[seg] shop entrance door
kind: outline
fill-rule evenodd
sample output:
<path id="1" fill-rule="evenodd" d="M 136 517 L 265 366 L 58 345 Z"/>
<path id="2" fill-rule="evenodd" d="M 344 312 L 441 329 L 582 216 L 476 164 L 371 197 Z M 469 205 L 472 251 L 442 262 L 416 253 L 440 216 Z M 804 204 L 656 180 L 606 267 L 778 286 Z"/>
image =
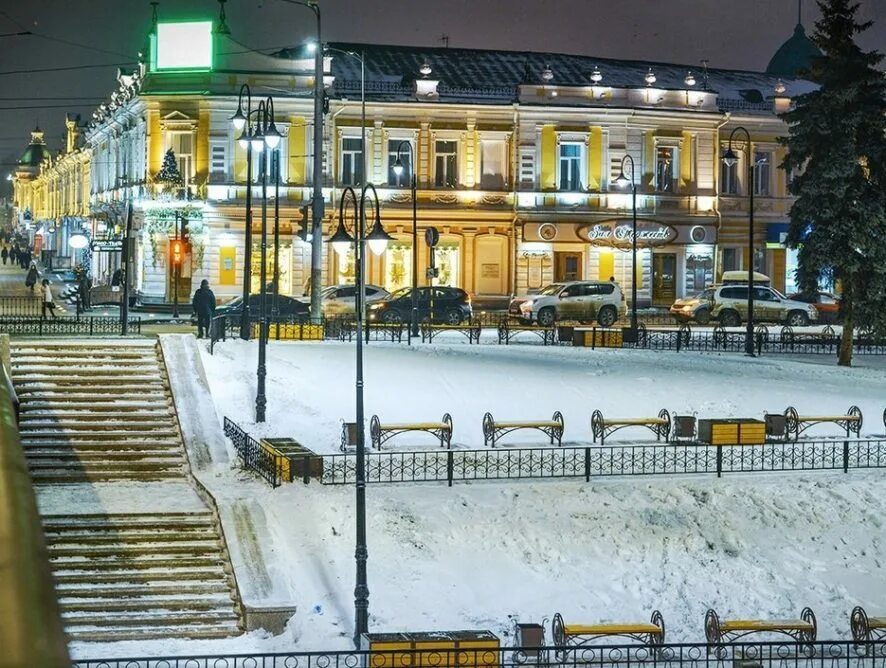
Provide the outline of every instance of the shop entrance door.
<path id="1" fill-rule="evenodd" d="M 582 280 L 581 263 L 581 253 L 563 252 L 555 252 L 555 282 Z"/>
<path id="2" fill-rule="evenodd" d="M 652 300 L 654 306 L 670 306 L 676 299 L 677 267 L 677 256 L 673 253 L 654 253 L 652 259 L 652 280 Z"/>

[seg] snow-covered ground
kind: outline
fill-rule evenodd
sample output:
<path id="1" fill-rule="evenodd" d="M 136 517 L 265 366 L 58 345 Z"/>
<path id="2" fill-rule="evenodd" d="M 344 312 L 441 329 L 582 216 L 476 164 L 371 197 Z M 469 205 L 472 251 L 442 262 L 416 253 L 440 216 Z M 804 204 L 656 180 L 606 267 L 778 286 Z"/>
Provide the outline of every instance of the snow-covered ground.
<path id="1" fill-rule="evenodd" d="M 511 620 L 540 621 L 558 611 L 571 622 L 646 620 L 654 607 L 663 611 L 670 641 L 702 641 L 704 610 L 714 606 L 722 616 L 791 617 L 809 604 L 819 617 L 819 638 L 846 638 L 850 608 L 860 603 L 879 614 L 886 606 L 882 518 L 886 515 L 886 484 L 880 471 L 840 473 L 738 475 L 723 477 L 621 478 L 583 482 L 487 482 L 468 484 L 371 485 L 367 491 L 371 630 L 376 631 L 490 629 L 510 643 Z M 457 447 L 482 447 L 481 417 L 487 409 L 499 418 L 546 417 L 560 409 L 566 417 L 565 441 L 590 442 L 589 415 L 595 407 L 612 416 L 652 415 L 663 407 L 710 417 L 755 416 L 793 404 L 803 411 L 832 413 L 857 403 L 867 415 L 866 433 L 883 433 L 879 418 L 886 395 L 886 374 L 879 358 L 860 358 L 858 369 L 837 369 L 831 360 L 748 359 L 741 356 L 513 346 L 470 346 L 458 343 L 412 347 L 371 343 L 366 350 L 366 412 L 391 421 L 433 419 L 448 411 L 454 418 Z M 199 477 L 216 497 L 223 517 L 239 509 L 248 509 L 269 580 L 237 570 L 242 588 L 299 608 L 283 636 L 258 633 L 224 641 L 139 643 L 73 648 L 76 656 L 133 656 L 349 648 L 353 625 L 354 547 L 353 488 L 294 484 L 273 490 L 228 464 L 207 468 Z M 321 452 L 337 451 L 341 419 L 353 419 L 353 343 L 272 343 L 268 350 L 268 423 L 251 425 L 255 386 L 256 345 L 237 341 L 217 345 L 215 355 L 201 354 L 219 420 L 226 414 L 256 435 L 292 436 Z M 390 447 L 434 448 L 432 438 L 404 436 Z M 540 444 L 531 431 L 505 442 Z M 649 433 L 619 432 L 624 437 L 648 438 Z M 212 411 L 202 403 L 179 410 Z"/>

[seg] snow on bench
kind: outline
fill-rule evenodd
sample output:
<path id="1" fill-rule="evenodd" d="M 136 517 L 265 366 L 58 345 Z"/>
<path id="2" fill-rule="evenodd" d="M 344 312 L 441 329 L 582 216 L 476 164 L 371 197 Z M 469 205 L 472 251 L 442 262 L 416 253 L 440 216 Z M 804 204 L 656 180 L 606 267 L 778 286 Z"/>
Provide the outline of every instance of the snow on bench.
<path id="1" fill-rule="evenodd" d="M 705 617 L 705 632 L 707 640 L 711 644 L 719 644 L 732 642 L 749 635 L 757 633 L 777 633 L 789 636 L 798 642 L 815 642 L 817 633 L 817 624 L 814 612 L 808 607 L 804 607 L 798 619 L 768 620 L 721 620 L 713 609 L 708 610 Z"/>
<path id="2" fill-rule="evenodd" d="M 381 423 L 378 415 L 373 415 L 370 422 L 371 447 L 380 450 L 381 444 L 399 434 L 417 431 L 430 433 L 439 439 L 441 447 L 450 448 L 452 432 L 452 419 L 449 413 L 445 413 L 439 422 L 405 423 Z"/>
<path id="3" fill-rule="evenodd" d="M 784 410 L 786 432 L 788 436 L 793 435 L 793 439 L 797 440 L 800 434 L 814 425 L 826 423 L 836 424 L 844 429 L 847 437 L 853 432 L 859 437 L 863 422 L 862 412 L 858 406 L 852 405 L 844 415 L 816 416 L 799 415 L 796 409 L 790 405 Z"/>
<path id="4" fill-rule="evenodd" d="M 617 636 L 632 639 L 651 646 L 663 644 L 665 636 L 665 627 L 662 615 L 659 611 L 654 610 L 649 623 L 612 623 L 585 625 L 581 624 L 565 624 L 561 613 L 555 613 L 552 622 L 552 634 L 555 646 L 560 649 L 583 647 L 600 638 Z"/>

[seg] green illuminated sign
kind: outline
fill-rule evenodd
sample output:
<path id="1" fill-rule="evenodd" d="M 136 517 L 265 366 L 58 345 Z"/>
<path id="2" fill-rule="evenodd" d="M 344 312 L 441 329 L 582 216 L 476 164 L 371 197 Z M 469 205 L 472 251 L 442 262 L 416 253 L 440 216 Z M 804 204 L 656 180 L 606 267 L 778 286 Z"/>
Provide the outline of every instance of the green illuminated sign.
<path id="1" fill-rule="evenodd" d="M 154 70 L 207 70 L 212 68 L 213 54 L 213 25 L 211 21 L 196 21 L 190 22 L 158 23 L 155 41 L 154 58 Z"/>

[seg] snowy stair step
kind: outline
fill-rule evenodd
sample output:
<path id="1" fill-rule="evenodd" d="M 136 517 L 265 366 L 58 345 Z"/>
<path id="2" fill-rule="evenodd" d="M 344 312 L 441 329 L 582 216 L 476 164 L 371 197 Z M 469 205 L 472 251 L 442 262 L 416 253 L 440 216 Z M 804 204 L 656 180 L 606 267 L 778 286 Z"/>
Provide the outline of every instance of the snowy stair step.
<path id="1" fill-rule="evenodd" d="M 155 482 L 179 480 L 184 476 L 184 471 L 179 469 L 166 471 L 159 470 L 153 471 L 131 471 L 122 469 L 114 471 L 58 470 L 31 472 L 32 482 L 37 485 L 87 483 L 122 481 L 145 482 Z"/>
<path id="2" fill-rule="evenodd" d="M 84 612 L 131 613 L 168 611 L 178 614 L 185 612 L 202 612 L 231 613 L 232 600 L 229 595 L 221 595 L 197 596 L 192 595 L 187 597 L 163 596 L 147 596 L 135 598 L 99 598 L 87 599 L 79 598 L 73 599 L 62 597 L 58 602 L 63 613 Z"/>
<path id="3" fill-rule="evenodd" d="M 88 462 L 93 464 L 106 460 L 113 460 L 122 462 L 148 460 L 155 460 L 159 462 L 166 462 L 173 460 L 184 463 L 184 455 L 176 449 L 159 450 L 146 448 L 137 449 L 118 449 L 105 447 L 97 450 L 45 449 L 26 449 L 26 457 L 29 462 L 56 462 L 60 464 L 68 464 L 78 461 Z"/>
<path id="4" fill-rule="evenodd" d="M 239 620 L 232 608 L 228 610 L 206 610 L 176 613 L 159 610 L 155 611 L 118 611 L 113 617 L 112 622 L 114 626 L 136 626 L 153 623 L 169 625 L 203 624 L 220 623 L 226 622 L 236 624 Z M 96 612 L 63 612 L 62 617 L 63 623 L 66 627 L 77 625 L 94 625 L 109 621 L 107 616 L 100 611 Z"/>
<path id="5" fill-rule="evenodd" d="M 93 547 L 100 546 L 152 544 L 158 543 L 171 544 L 181 543 L 186 544 L 192 544 L 196 542 L 203 542 L 216 549 L 221 549 L 216 533 L 210 529 L 198 532 L 152 531 L 134 531 L 81 533 L 61 532 L 46 532 L 47 541 L 53 543 L 51 547 L 71 547 L 78 546 L 82 550 L 87 550 Z"/>
<path id="6" fill-rule="evenodd" d="M 179 568 L 184 568 L 224 566 L 220 552 L 217 548 L 213 553 L 201 556 L 140 555 L 139 559 L 134 559 L 130 556 L 104 556 L 100 559 L 96 556 L 66 557 L 55 557 L 51 558 L 53 570 L 57 570 L 61 572 L 81 571 L 100 572 L 114 571 L 122 569 L 163 569 L 172 575 Z"/>
<path id="7" fill-rule="evenodd" d="M 154 581 L 146 583 L 120 582 L 116 583 L 107 583 L 97 586 L 93 583 L 67 583 L 57 582 L 55 587 L 60 600 L 69 599 L 96 599 L 104 597 L 117 598 L 139 598 L 156 595 L 187 596 L 208 596 L 212 595 L 230 600 L 231 596 L 231 589 L 226 581 L 217 578 L 217 580 L 188 582 L 176 581 Z"/>
<path id="8" fill-rule="evenodd" d="M 173 638 L 180 639 L 215 639 L 231 637 L 241 635 L 243 631 L 234 623 L 212 623 L 200 625 L 181 625 L 169 627 L 157 624 L 141 627 L 136 626 L 121 628 L 110 626 L 92 627 L 79 627 L 67 630 L 68 635 L 78 642 L 99 642 L 104 643 L 129 640 L 152 640 Z"/>
<path id="9" fill-rule="evenodd" d="M 103 544 L 79 543 L 75 541 L 69 541 L 59 544 L 52 543 L 47 546 L 48 552 L 51 558 L 86 556 L 93 558 L 129 556 L 139 558 L 158 555 L 167 556 L 182 554 L 192 556 L 217 554 L 220 549 L 218 542 L 212 539 L 196 540 L 192 539 L 187 541 L 159 541 L 130 543 L 126 542 Z"/>
<path id="10" fill-rule="evenodd" d="M 216 564 L 174 568 L 146 568 L 124 567 L 114 570 L 104 569 L 100 571 L 63 568 L 59 566 L 53 567 L 53 577 L 57 584 L 70 585 L 76 584 L 90 586 L 114 584 L 118 583 L 148 588 L 153 582 L 201 583 L 214 581 L 227 583 L 227 575 L 222 564 Z"/>
<path id="11" fill-rule="evenodd" d="M 139 435 L 135 435 L 131 438 L 120 437 L 115 439 L 87 440 L 80 438 L 73 440 L 64 438 L 56 439 L 40 439 L 32 440 L 22 439 L 22 445 L 26 453 L 44 450 L 72 451 L 76 452 L 85 451 L 94 451 L 98 452 L 112 450 L 154 450 L 167 452 L 173 450 L 181 452 L 181 443 L 179 439 L 173 437 L 163 438 L 145 438 Z"/>

